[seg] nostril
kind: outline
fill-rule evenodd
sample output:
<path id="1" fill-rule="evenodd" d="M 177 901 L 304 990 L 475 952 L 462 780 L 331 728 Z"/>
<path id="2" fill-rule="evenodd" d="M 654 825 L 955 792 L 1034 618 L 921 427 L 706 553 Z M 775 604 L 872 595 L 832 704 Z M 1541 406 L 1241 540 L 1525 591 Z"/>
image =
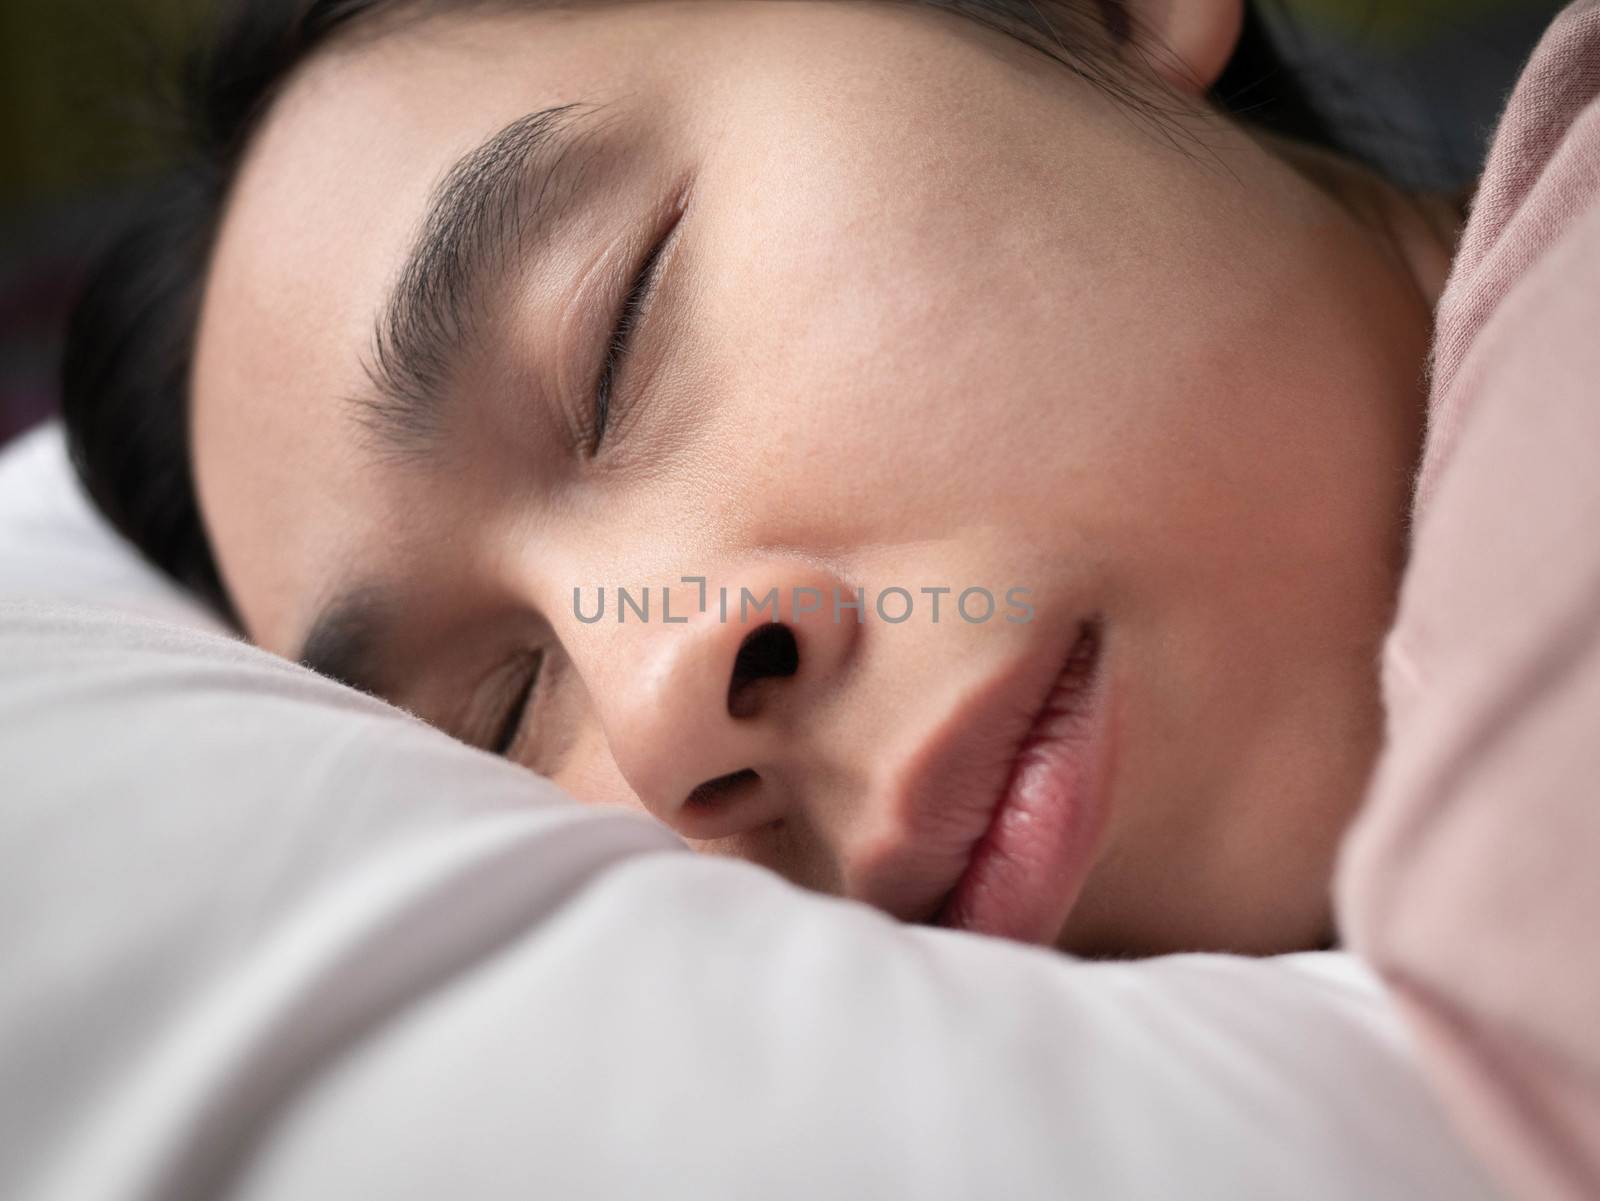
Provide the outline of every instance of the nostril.
<path id="1" fill-rule="evenodd" d="M 797 673 L 799 665 L 799 647 L 793 632 L 784 624 L 770 623 L 753 630 L 742 642 L 734 663 L 727 701 L 728 712 L 735 718 L 754 716 L 759 709 L 760 683 L 765 680 L 791 677 Z"/>
<path id="2" fill-rule="evenodd" d="M 702 783 L 691 792 L 685 802 L 685 810 L 711 811 L 728 804 L 760 782 L 760 776 L 752 769 L 743 769 Z"/>

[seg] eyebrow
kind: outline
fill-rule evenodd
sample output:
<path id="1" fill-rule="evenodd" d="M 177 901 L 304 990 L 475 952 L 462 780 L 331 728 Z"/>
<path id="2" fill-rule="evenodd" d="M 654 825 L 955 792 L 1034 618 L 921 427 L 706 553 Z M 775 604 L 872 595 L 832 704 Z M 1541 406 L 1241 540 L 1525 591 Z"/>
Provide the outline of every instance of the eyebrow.
<path id="1" fill-rule="evenodd" d="M 483 324 L 491 286 L 508 278 L 550 223 L 582 194 L 582 184 L 565 191 L 558 186 L 573 165 L 572 153 L 583 140 L 597 105 L 568 104 L 547 108 L 514 120 L 456 161 L 434 191 L 419 232 L 377 320 L 366 371 L 375 393 L 354 399 L 358 418 L 382 447 L 408 458 L 434 448 L 443 432 L 442 400 L 456 366 Z"/>
<path id="2" fill-rule="evenodd" d="M 382 628 L 385 623 L 390 606 L 384 594 L 374 587 L 362 586 L 349 590 L 325 607 L 314 621 L 297 658 L 298 662 L 325 676 L 372 695 L 383 696 L 386 682 L 377 653 Z"/>

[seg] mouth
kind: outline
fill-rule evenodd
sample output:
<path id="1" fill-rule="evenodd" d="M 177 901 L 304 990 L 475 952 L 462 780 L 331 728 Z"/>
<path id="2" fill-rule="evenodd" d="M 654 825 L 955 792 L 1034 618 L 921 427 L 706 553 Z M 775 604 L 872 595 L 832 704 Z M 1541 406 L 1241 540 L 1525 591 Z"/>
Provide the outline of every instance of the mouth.
<path id="1" fill-rule="evenodd" d="M 1097 619 L 1083 622 L 1065 661 L 1017 748 L 986 827 L 939 912 L 935 924 L 1031 943 L 1054 943 L 1080 893 L 1105 821 L 1103 795 L 1109 744 L 1106 716 L 1108 706 L 1102 623 Z"/>

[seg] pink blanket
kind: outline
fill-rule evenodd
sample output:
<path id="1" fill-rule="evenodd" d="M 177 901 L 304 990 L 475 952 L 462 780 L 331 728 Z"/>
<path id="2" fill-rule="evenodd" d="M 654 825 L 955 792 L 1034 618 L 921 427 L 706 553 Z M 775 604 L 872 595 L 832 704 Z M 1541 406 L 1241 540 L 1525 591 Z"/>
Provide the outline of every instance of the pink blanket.
<path id="1" fill-rule="evenodd" d="M 1411 557 L 1382 664 L 1388 719 L 1386 747 L 1340 866 L 1339 901 L 1344 933 L 1393 984 L 1459 1126 L 1518 1196 L 1600 1198 L 1600 0 L 1581 0 L 1564 11 L 1538 47 L 1503 117 L 1438 315 L 1427 440 L 1414 500 Z"/>

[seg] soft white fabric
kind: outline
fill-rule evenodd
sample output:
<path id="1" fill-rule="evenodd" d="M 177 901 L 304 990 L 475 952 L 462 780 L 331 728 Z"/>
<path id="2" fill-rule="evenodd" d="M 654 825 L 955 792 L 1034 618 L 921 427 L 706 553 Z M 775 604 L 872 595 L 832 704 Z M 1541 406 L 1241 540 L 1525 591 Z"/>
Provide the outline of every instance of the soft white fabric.
<path id="1" fill-rule="evenodd" d="M 1405 1035 L 1380 987 L 1348 956 L 1322 953 L 1262 961 L 1208 955 L 1104 965 L 949 932 L 899 926 L 869 908 L 807 895 L 755 867 L 692 855 L 665 828 L 630 814 L 581 808 L 532 775 L 461 745 L 389 707 L 194 624 L 193 610 L 80 531 L 56 549 L 32 547 L 14 519 L 18 470 L 50 476 L 50 433 L 0 460 L 0 1195 L 36 1201 L 153 1198 L 325 1199 L 554 1198 L 1227 1198 L 1470 1200 L 1490 1195 L 1419 1082 Z M 85 596 L 90 582 L 121 604 L 120 579 L 147 612 L 168 606 L 187 626 L 11 592 Z M 52 532 L 62 517 L 41 500 L 23 525 Z M 42 586 L 17 568 L 23 557 L 52 573 Z"/>
<path id="2" fill-rule="evenodd" d="M 0 450 L 0 596 L 21 596 L 100 603 L 124 613 L 140 613 L 199 628 L 218 629 L 218 623 L 199 605 L 148 565 L 97 515 L 75 480 L 58 423 L 47 423 Z"/>

